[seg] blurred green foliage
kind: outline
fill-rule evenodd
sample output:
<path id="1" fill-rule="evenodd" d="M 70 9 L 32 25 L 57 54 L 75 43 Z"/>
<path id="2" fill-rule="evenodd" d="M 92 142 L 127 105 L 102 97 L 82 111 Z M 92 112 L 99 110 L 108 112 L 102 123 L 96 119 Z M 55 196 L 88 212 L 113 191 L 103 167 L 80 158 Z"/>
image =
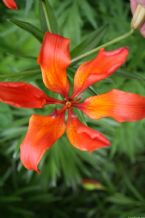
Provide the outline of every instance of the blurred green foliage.
<path id="1" fill-rule="evenodd" d="M 0 107 L 0 202 L 0 212 L 3 217 L 15 218 L 19 217 L 64 218 L 76 217 L 91 218 L 120 218 L 145 216 L 145 190 L 144 188 L 145 178 L 144 174 L 145 170 L 145 121 L 120 124 L 110 119 L 104 119 L 97 121 L 92 121 L 80 113 L 77 112 L 80 119 L 84 121 L 90 126 L 104 133 L 112 142 L 112 146 L 108 149 L 103 149 L 90 154 L 86 152 L 81 152 L 72 147 L 67 140 L 65 136 L 54 145 L 47 153 L 40 164 L 41 175 L 25 170 L 22 166 L 19 159 L 19 147 L 27 129 L 29 117 L 34 113 L 48 114 L 54 107 L 47 107 L 41 110 L 33 110 L 17 109 L 1 103 Z M 0 81 L 24 81 L 36 84 L 52 96 L 42 83 L 40 70 L 36 60 L 39 51 L 42 34 L 46 29 L 42 7 L 39 0 L 23 0 L 18 2 L 20 10 L 16 11 L 11 11 L 7 9 L 0 2 Z M 71 38 L 72 57 L 87 51 L 128 31 L 130 27 L 131 12 L 129 6 L 129 1 L 121 1 L 115 0 L 112 2 L 105 0 L 98 1 L 88 0 L 52 0 L 46 3 L 50 3 L 54 11 L 56 18 L 53 22 L 57 22 L 59 32 L 65 36 Z M 97 83 L 89 90 L 85 91 L 84 97 L 97 93 L 102 93 L 114 88 L 141 94 L 145 96 L 145 52 L 144 48 L 145 40 L 141 37 L 139 33 L 136 33 L 128 39 L 108 48 L 109 49 L 116 48 L 120 46 L 129 46 L 130 54 L 127 63 L 113 75 L 109 78 L 103 81 Z M 103 185 L 104 189 L 92 190 L 83 189 L 82 180 L 88 178 L 94 179 Z M 71 83 L 73 82 L 72 77 L 80 62 L 73 65 L 68 69 L 69 78 Z M 48 14 L 52 17 L 54 14 Z"/>

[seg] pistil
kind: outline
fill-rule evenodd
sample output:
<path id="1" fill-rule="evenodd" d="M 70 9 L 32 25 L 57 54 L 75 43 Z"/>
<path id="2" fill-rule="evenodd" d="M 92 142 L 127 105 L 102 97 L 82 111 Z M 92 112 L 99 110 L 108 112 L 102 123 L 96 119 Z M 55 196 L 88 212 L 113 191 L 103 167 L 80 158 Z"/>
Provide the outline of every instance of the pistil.
<path id="1" fill-rule="evenodd" d="M 66 103 L 66 107 L 69 108 L 73 105 L 72 104 L 71 101 L 67 101 Z"/>

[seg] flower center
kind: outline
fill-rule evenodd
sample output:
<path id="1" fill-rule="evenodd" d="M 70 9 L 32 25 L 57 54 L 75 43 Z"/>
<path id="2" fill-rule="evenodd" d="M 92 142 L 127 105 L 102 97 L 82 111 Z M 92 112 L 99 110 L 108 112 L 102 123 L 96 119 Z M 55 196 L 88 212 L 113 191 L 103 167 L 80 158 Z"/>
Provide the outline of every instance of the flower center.
<path id="1" fill-rule="evenodd" d="M 66 104 L 67 108 L 70 108 L 72 105 L 71 101 L 68 101 L 64 104 Z"/>

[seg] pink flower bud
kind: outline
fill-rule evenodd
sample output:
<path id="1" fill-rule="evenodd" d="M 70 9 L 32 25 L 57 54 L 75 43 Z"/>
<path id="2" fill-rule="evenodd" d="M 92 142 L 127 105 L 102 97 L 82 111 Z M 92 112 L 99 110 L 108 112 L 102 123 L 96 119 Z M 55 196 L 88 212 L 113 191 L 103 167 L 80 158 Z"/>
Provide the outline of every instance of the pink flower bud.
<path id="1" fill-rule="evenodd" d="M 131 22 L 131 26 L 133 29 L 137 29 L 139 28 L 141 33 L 144 38 L 145 36 L 145 0 L 130 0 L 131 12 L 132 10 L 133 17 Z"/>

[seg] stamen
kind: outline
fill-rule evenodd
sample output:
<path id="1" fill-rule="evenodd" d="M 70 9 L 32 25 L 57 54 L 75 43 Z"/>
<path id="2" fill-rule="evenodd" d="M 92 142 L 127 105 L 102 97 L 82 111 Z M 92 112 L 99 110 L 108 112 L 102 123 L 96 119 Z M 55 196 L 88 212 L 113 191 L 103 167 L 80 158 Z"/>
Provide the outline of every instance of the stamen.
<path id="1" fill-rule="evenodd" d="M 67 108 L 70 108 L 72 105 L 73 104 L 69 101 L 67 101 L 66 104 Z"/>

